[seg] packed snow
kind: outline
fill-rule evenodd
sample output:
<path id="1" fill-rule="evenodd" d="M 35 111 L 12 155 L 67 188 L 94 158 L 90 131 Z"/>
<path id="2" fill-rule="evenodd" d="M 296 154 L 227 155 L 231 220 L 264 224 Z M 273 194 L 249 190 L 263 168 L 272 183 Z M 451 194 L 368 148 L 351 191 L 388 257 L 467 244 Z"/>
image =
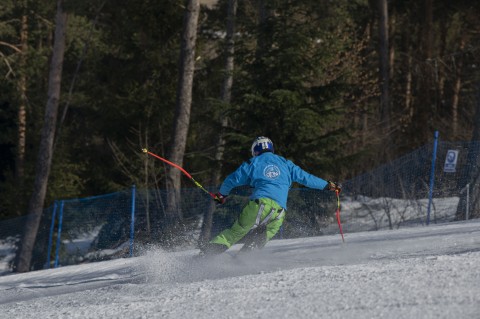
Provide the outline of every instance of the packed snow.
<path id="1" fill-rule="evenodd" d="M 346 233 L 344 244 L 339 234 L 309 238 L 273 240 L 261 251 L 235 256 L 240 246 L 234 246 L 228 252 L 213 258 L 204 259 L 196 257 L 198 251 L 166 252 L 154 247 L 140 252 L 138 257 L 71 266 L 20 274 L 13 274 L 0 277 L 0 318 L 248 318 L 480 318 L 480 219 L 470 221 L 372 232 Z"/>

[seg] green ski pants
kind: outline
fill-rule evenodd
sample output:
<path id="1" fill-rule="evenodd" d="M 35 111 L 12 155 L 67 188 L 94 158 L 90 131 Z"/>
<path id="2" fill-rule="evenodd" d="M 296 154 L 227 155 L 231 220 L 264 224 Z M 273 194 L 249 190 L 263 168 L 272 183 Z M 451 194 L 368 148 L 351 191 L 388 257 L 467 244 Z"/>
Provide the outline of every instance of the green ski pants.
<path id="1" fill-rule="evenodd" d="M 226 245 L 229 248 L 244 237 L 252 230 L 260 226 L 266 226 L 266 242 L 275 236 L 283 222 L 285 217 L 285 210 L 281 207 L 273 200 L 266 198 L 260 198 L 249 202 L 242 211 L 239 217 L 231 227 L 223 231 L 209 242 L 212 243 Z"/>

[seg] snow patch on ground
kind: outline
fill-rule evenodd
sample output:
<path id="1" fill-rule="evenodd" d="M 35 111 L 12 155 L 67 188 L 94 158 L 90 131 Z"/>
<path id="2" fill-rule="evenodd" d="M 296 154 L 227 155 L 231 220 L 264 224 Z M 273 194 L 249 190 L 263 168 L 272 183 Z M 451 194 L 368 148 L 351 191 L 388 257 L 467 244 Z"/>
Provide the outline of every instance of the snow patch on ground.
<path id="1" fill-rule="evenodd" d="M 141 257 L 114 260 L 0 277 L 0 313 L 7 318 L 28 318 L 37 317 L 62 318 L 327 318 L 476 318 L 480 312 L 480 273 L 477 269 L 480 262 L 480 220 L 386 231 L 354 233 L 346 234 L 344 245 L 339 235 L 272 241 L 261 251 L 235 257 L 225 254 L 209 259 L 196 258 L 197 250 L 170 253 L 154 247 L 144 251 Z M 230 253 L 240 249 L 238 245 L 231 248 Z"/>

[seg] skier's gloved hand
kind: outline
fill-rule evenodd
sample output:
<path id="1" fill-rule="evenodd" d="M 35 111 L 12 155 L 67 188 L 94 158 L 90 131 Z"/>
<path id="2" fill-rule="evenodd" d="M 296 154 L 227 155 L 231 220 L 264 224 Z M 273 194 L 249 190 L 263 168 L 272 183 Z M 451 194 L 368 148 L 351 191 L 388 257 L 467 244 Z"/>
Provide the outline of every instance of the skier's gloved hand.
<path id="1" fill-rule="evenodd" d="M 215 196 L 214 200 L 220 205 L 225 203 L 226 199 L 227 196 L 225 196 L 218 192 L 218 193 L 215 194 Z"/>
<path id="2" fill-rule="evenodd" d="M 328 184 L 327 185 L 325 188 L 327 190 L 334 191 L 340 193 L 342 189 L 341 188 L 341 184 L 335 182 L 327 181 Z"/>

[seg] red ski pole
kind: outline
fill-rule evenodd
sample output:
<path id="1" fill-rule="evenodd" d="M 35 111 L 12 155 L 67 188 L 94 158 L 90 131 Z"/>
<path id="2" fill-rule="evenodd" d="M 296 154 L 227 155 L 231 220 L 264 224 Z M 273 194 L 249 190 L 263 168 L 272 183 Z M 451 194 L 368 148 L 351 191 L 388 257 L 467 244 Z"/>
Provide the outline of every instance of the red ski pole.
<path id="1" fill-rule="evenodd" d="M 166 163 L 167 164 L 172 166 L 178 169 L 194 183 L 195 185 L 208 194 L 214 199 L 217 199 L 217 196 L 207 190 L 199 183 L 184 169 L 178 165 L 163 158 L 158 155 L 151 152 L 145 148 L 141 150 L 147 154 L 156 158 Z"/>
<path id="2" fill-rule="evenodd" d="M 337 199 L 337 203 L 336 216 L 337 222 L 339 227 L 340 233 L 342 237 L 342 241 L 345 242 L 340 217 L 340 203 L 339 192 L 340 192 L 338 189 L 336 190 L 335 191 Z"/>

